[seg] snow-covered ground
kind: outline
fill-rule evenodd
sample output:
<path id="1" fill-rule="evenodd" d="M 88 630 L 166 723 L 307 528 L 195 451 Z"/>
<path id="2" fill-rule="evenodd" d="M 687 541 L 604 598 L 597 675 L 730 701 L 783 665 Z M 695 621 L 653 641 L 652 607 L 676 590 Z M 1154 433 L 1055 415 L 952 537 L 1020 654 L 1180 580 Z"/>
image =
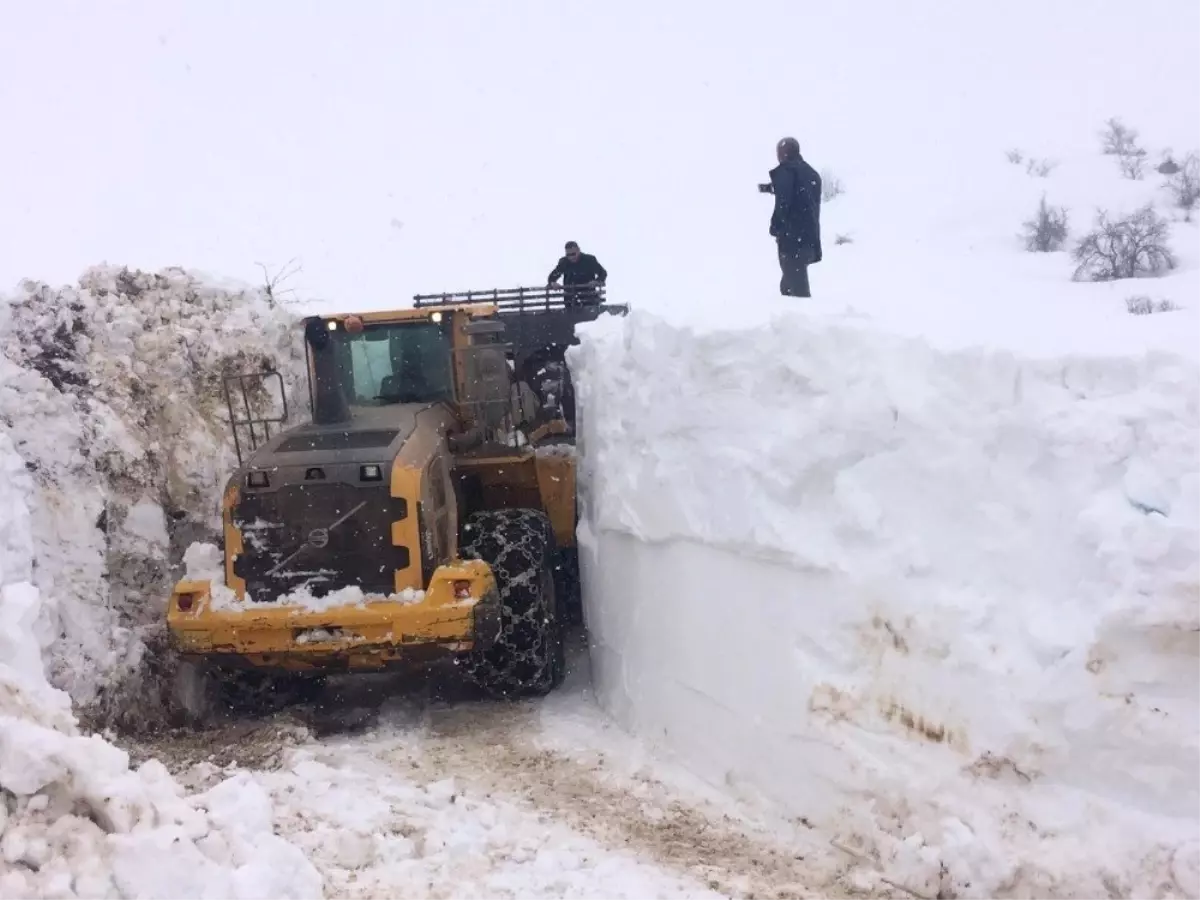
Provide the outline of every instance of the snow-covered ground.
<path id="1" fill-rule="evenodd" d="M 1200 895 L 1197 765 L 1197 475 L 1200 230 L 1172 206 L 1156 164 L 1200 148 L 1193 1 L 1060 3 L 751 4 L 648 8 L 631 0 L 518 8 L 480 3 L 327 12 L 272 0 L 243 7 L 26 5 L 0 28 L 0 102 L 13 129 L 0 154 L 0 284 L 17 285 L 0 309 L 0 895 L 600 895 Z M 368 732 L 314 738 L 301 728 L 258 756 L 240 721 L 206 736 L 133 734 L 162 720 L 161 612 L 175 562 L 211 526 L 232 456 L 217 375 L 268 364 L 282 368 L 298 415 L 305 405 L 294 316 L 245 283 L 297 265 L 278 297 L 337 309 L 395 306 L 416 292 L 538 282 L 569 237 L 600 256 L 632 318 L 591 328 L 574 362 L 581 383 L 588 598 L 598 708 L 582 679 L 540 705 L 386 705 Z M 784 132 L 846 189 L 824 206 L 825 260 L 811 272 L 816 300 L 782 302 L 761 182 Z M 1167 219 L 1178 266 L 1163 278 L 1076 283 L 1068 251 L 1101 208 L 1122 215 L 1150 202 Z M 1066 251 L 1028 254 L 1017 236 L 1042 195 L 1071 214 Z M 1096 134 L 1112 115 L 1141 130 L 1146 176 L 1124 179 Z M 1181 309 L 1133 317 L 1125 301 L 1138 295 Z M 89 728 L 108 725 L 141 761 L 139 768 Z M 241 278 L 237 284 L 164 267 L 180 263 Z M 1055 163 L 1045 178 L 1025 170 L 1028 157 Z"/>
<path id="2" fill-rule="evenodd" d="M 590 700 L 587 659 L 577 659 L 566 685 L 548 701 L 517 704 L 485 702 L 466 695 L 442 697 L 436 680 L 416 688 L 383 678 L 365 692 L 361 680 L 347 684 L 332 715 L 342 717 L 358 703 L 373 707 L 371 727 L 357 735 L 333 735 L 315 743 L 303 729 L 254 729 L 235 738 L 243 746 L 270 745 L 270 762 L 252 773 L 196 752 L 187 742 L 168 739 L 153 747 L 181 771 L 181 780 L 198 790 L 230 775 L 262 787 L 274 800 L 278 833 L 302 848 L 320 871 L 330 896 L 371 897 L 387 894 L 466 897 L 718 897 L 751 893 L 785 897 L 845 894 L 848 885 L 887 888 L 870 868 L 817 842 L 806 827 L 785 821 L 747 821 L 726 799 L 648 754 L 640 743 L 620 734 Z"/>

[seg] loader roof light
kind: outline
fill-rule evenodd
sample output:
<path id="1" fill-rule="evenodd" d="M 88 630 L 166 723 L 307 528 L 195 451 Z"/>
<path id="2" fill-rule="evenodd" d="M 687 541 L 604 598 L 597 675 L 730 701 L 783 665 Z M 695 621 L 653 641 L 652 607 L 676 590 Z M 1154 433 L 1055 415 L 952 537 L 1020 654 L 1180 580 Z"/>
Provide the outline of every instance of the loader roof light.
<path id="1" fill-rule="evenodd" d="M 247 475 L 246 482 L 248 487 L 253 488 L 264 488 L 269 487 L 269 477 L 267 472 L 263 471 L 252 471 Z"/>
<path id="2" fill-rule="evenodd" d="M 329 320 L 327 323 L 327 327 L 329 331 L 336 331 L 338 327 L 338 324 L 336 320 Z"/>
<path id="3" fill-rule="evenodd" d="M 365 481 L 382 481 L 382 471 L 380 466 L 375 464 L 369 464 L 360 466 L 360 480 Z"/>
<path id="4" fill-rule="evenodd" d="M 434 311 L 430 316 L 431 321 L 434 323 L 440 323 L 443 319 L 443 313 L 440 311 Z"/>

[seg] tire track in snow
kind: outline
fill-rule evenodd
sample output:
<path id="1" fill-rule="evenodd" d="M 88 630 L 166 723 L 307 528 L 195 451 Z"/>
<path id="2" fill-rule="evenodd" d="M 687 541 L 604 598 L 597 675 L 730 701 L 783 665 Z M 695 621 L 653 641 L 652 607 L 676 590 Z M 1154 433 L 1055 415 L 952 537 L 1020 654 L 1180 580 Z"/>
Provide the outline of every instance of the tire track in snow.
<path id="1" fill-rule="evenodd" d="M 822 838 L 785 834 L 738 818 L 645 774 L 627 774 L 584 741 L 560 749 L 541 746 L 542 714 L 556 707 L 597 723 L 604 720 L 588 699 L 585 661 L 573 679 L 548 698 L 511 703 L 485 701 L 435 679 L 420 682 L 351 680 L 325 700 L 320 710 L 294 710 L 262 721 L 243 720 L 198 734 L 163 736 L 138 750 L 162 756 L 179 771 L 204 760 L 219 767 L 231 762 L 260 773 L 268 784 L 294 749 L 333 769 L 356 768 L 395 783 L 380 792 L 405 783 L 426 787 L 450 778 L 464 797 L 514 804 L 531 812 L 547 826 L 563 826 L 609 850 L 624 853 L 728 897 L 767 898 L 907 896 L 880 886 L 875 870 L 832 849 Z M 346 871 L 334 860 L 313 860 L 325 874 L 332 896 L 369 896 L 383 884 L 362 872 Z M 434 871 L 430 895 L 453 887 Z M 291 823 L 286 830 L 326 827 L 320 815 L 309 824 Z M 305 730 L 330 734 L 326 739 L 305 739 Z M 373 720 L 368 731 L 355 733 L 365 720 Z"/>
<path id="2" fill-rule="evenodd" d="M 605 770 L 604 762 L 581 762 L 553 750 L 537 747 L 530 736 L 538 734 L 537 703 L 521 705 L 478 704 L 424 711 L 422 726 L 390 740 L 378 750 L 392 765 L 405 767 L 415 779 L 430 782 L 452 777 L 459 783 L 487 795 L 514 799 L 612 849 L 627 850 L 730 897 L 786 898 L 851 896 L 838 879 L 847 870 L 847 860 L 815 841 L 791 848 L 764 832 L 756 834 L 750 827 L 717 810 L 703 810 L 680 799 L 665 785 L 648 777 L 620 778 Z"/>

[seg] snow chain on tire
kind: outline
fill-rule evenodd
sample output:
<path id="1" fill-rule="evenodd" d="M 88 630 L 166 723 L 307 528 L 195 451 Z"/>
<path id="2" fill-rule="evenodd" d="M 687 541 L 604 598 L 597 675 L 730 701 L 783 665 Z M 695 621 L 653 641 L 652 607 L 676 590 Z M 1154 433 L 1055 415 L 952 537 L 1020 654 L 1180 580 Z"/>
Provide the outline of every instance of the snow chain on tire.
<path id="1" fill-rule="evenodd" d="M 494 646 L 471 654 L 465 663 L 468 676 L 485 688 L 500 695 L 545 694 L 561 683 L 565 670 L 563 655 L 562 625 L 553 576 L 554 541 L 552 527 L 545 513 L 528 509 L 508 509 L 472 514 L 465 523 L 460 554 L 465 559 L 479 559 L 489 564 L 496 578 L 501 608 L 501 632 Z"/>

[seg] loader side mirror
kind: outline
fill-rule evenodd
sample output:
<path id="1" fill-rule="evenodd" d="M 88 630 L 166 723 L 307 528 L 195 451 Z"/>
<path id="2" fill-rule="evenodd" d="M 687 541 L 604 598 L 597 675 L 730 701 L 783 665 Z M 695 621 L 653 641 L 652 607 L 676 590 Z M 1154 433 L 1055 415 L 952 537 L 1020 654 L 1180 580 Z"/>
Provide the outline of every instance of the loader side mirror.
<path id="1" fill-rule="evenodd" d="M 305 326 L 304 331 L 307 342 L 316 350 L 321 350 L 325 348 L 330 340 L 328 330 L 323 320 L 318 317 L 308 317 L 305 321 Z"/>

